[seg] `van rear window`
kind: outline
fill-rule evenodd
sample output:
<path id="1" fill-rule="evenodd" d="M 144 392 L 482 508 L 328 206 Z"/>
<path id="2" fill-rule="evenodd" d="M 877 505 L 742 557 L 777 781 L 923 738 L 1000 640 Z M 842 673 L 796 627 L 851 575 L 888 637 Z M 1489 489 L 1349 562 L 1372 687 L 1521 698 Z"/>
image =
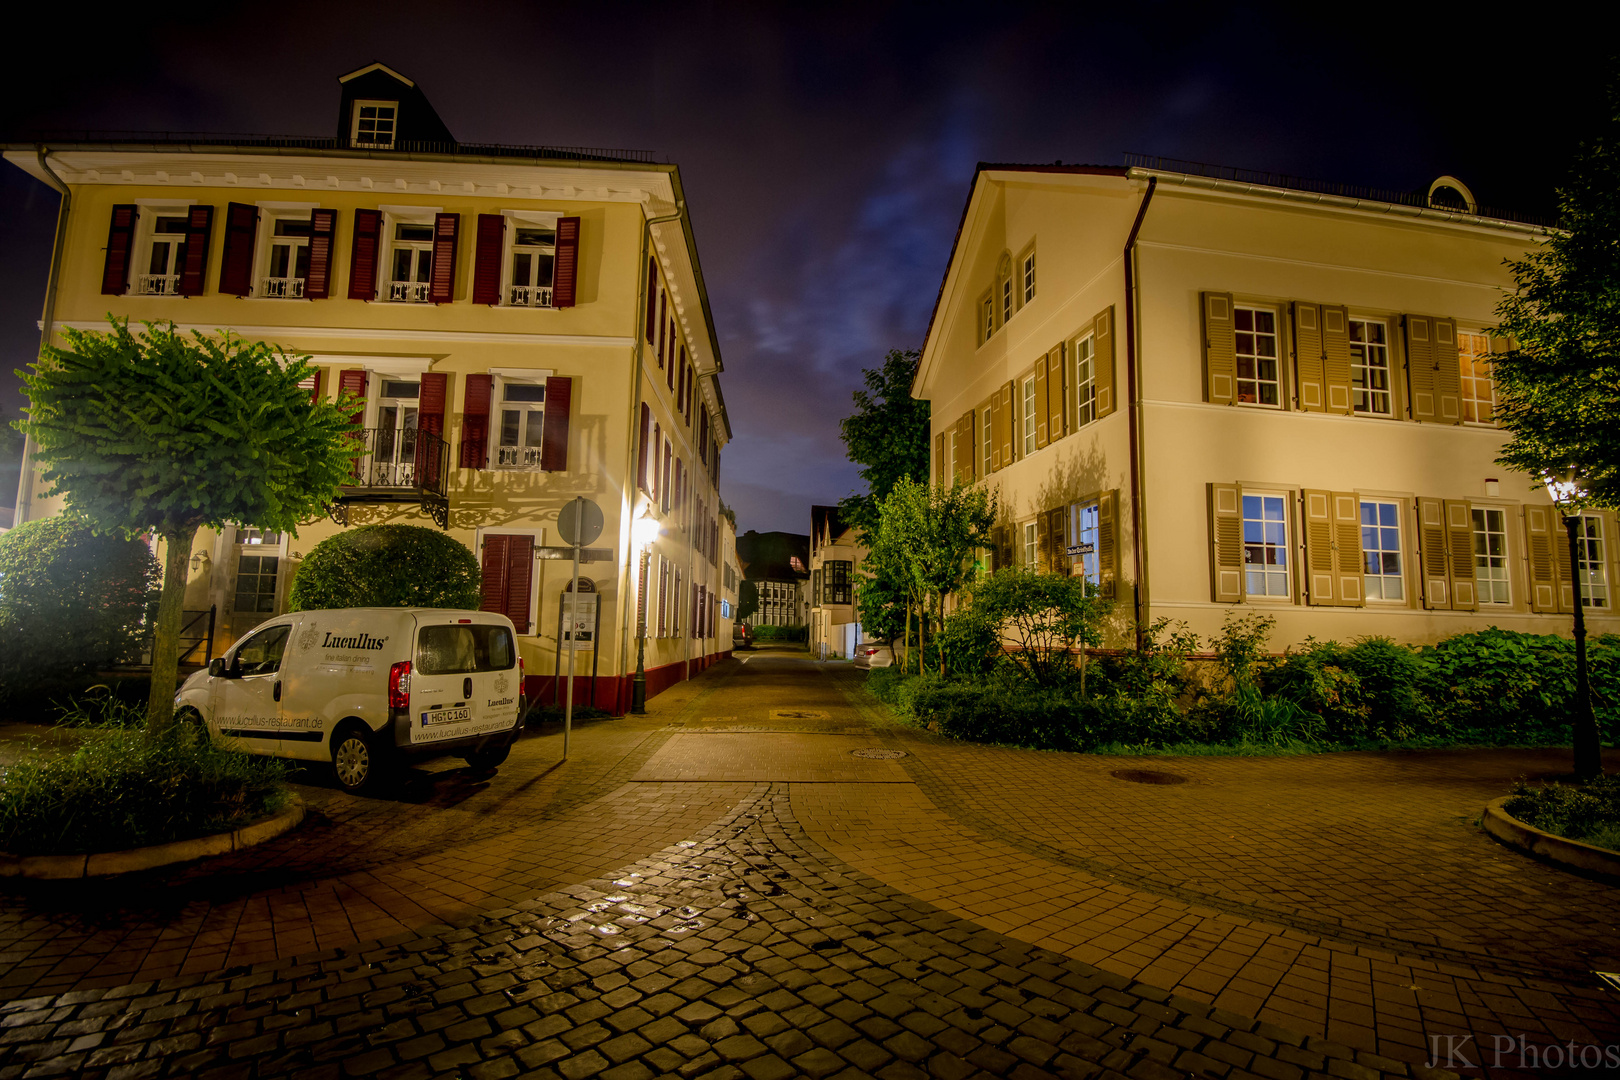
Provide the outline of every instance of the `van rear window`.
<path id="1" fill-rule="evenodd" d="M 422 627 L 419 631 L 416 662 L 416 671 L 423 676 L 471 673 L 509 669 L 515 666 L 515 654 L 511 632 L 506 627 L 494 625 L 440 625 Z"/>

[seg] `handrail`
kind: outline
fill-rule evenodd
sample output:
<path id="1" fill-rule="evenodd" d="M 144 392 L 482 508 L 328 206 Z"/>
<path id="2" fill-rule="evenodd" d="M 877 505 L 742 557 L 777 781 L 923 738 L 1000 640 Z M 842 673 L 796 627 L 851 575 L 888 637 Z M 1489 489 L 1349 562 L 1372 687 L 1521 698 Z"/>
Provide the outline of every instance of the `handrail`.
<path id="1" fill-rule="evenodd" d="M 362 429 L 356 433 L 359 451 L 354 457 L 350 477 L 342 486 L 346 494 L 362 491 L 420 492 L 444 498 L 447 494 L 449 451 L 448 444 L 434 432 L 387 427 Z"/>

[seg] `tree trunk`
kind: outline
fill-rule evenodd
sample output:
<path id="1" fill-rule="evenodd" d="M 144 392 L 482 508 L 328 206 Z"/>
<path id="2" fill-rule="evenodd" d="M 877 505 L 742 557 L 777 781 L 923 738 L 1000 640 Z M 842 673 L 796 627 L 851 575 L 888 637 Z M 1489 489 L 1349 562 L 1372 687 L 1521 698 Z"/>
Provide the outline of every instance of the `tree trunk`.
<path id="1" fill-rule="evenodd" d="M 909 662 L 911 654 L 911 638 L 912 606 L 908 598 L 906 602 L 906 617 L 901 664 L 902 673 L 909 669 Z"/>
<path id="2" fill-rule="evenodd" d="M 926 594 L 920 601 L 918 607 L 918 676 L 925 674 L 926 652 L 926 627 L 927 615 Z"/>
<path id="3" fill-rule="evenodd" d="M 184 599 L 188 580 L 191 547 L 198 527 L 192 524 L 161 533 L 166 545 L 164 574 L 153 640 L 151 682 L 146 721 L 148 734 L 161 734 L 172 725 L 174 716 L 174 698 L 178 681 L 179 634 L 182 620 Z"/>
<path id="4" fill-rule="evenodd" d="M 938 601 L 939 619 L 942 632 L 945 619 L 945 594 L 941 593 Z M 945 677 L 945 660 L 942 648 L 940 648 L 939 673 L 942 679 Z"/>

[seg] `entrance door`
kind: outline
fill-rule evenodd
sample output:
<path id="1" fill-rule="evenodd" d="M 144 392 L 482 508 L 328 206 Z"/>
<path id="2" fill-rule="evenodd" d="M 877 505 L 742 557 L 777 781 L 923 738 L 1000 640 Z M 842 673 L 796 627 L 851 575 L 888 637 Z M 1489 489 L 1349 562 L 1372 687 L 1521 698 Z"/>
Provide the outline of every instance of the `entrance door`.
<path id="1" fill-rule="evenodd" d="M 506 626 L 449 620 L 436 622 L 433 616 L 423 615 L 419 623 L 416 654 L 411 675 L 411 743 L 420 744 L 507 730 L 515 723 L 520 692 L 514 636 Z"/>
<path id="2" fill-rule="evenodd" d="M 214 725 L 221 735 L 240 740 L 242 750 L 273 755 L 281 750 L 281 664 L 291 632 L 299 618 L 291 617 L 255 631 L 236 645 L 225 657 L 225 667 L 230 676 L 214 678 Z"/>

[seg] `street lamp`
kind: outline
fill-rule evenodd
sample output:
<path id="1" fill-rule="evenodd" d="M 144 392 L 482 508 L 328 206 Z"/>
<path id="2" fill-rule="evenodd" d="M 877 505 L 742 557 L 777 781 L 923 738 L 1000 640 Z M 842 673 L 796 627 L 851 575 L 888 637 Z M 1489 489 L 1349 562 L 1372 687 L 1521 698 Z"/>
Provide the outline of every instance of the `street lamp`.
<path id="1" fill-rule="evenodd" d="M 637 648 L 637 663 L 632 685 L 631 715 L 645 715 L 646 687 L 645 656 L 648 569 L 652 545 L 660 535 L 661 527 L 653 515 L 649 503 L 632 523 L 632 541 L 639 553 Z"/>
<path id="2" fill-rule="evenodd" d="M 1543 478 L 1550 497 L 1562 515 L 1568 537 L 1571 572 L 1574 577 L 1574 636 L 1576 648 L 1577 680 L 1575 705 L 1572 725 L 1574 762 L 1577 778 L 1590 779 L 1601 775 L 1601 745 L 1592 707 L 1587 656 L 1580 551 L 1582 524 L 1580 506 L 1585 496 L 1578 472 L 1573 466 L 1558 474 L 1547 473 Z"/>

